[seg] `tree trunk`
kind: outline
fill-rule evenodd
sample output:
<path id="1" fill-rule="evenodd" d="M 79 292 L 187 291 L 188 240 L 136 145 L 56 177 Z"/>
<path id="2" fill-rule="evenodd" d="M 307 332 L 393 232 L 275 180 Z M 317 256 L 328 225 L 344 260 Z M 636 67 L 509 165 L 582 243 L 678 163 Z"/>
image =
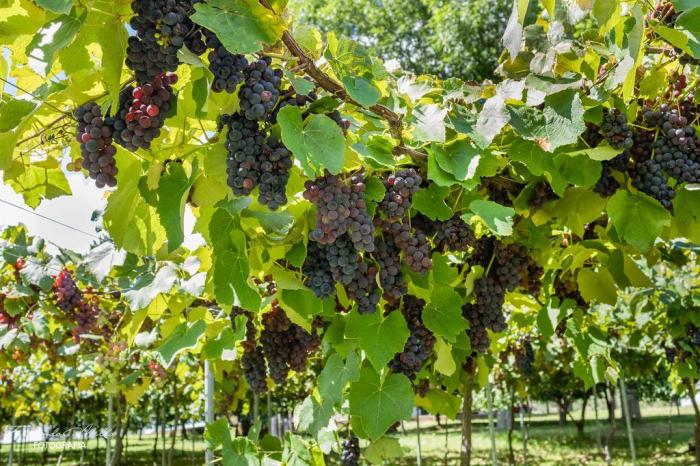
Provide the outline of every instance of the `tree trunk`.
<path id="1" fill-rule="evenodd" d="M 694 446 L 695 462 L 696 466 L 700 466 L 700 407 L 696 399 L 696 391 L 692 381 L 686 379 L 684 382 L 690 398 L 693 408 L 695 414 L 694 437 Z"/>
<path id="2" fill-rule="evenodd" d="M 164 398 L 161 408 L 162 413 L 161 414 L 162 419 L 161 426 L 161 440 L 162 444 L 161 455 L 161 466 L 166 466 L 166 435 L 167 419 L 167 415 L 165 409 L 166 404 Z"/>
<path id="3" fill-rule="evenodd" d="M 473 398 L 472 393 L 473 389 L 475 368 L 474 361 L 470 359 L 466 364 L 466 375 L 464 385 L 464 394 L 461 417 L 462 419 L 462 432 L 460 456 L 460 466 L 471 466 L 471 456 L 473 448 L 472 439 L 472 427 L 471 423 L 472 417 L 472 410 Z"/>
<path id="4" fill-rule="evenodd" d="M 584 436 L 585 422 L 585 414 L 588 401 L 590 397 L 590 392 L 587 392 L 584 396 L 582 400 L 582 404 L 580 416 L 579 420 L 576 421 L 577 434 L 580 436 Z"/>
<path id="5" fill-rule="evenodd" d="M 559 421 L 559 425 L 562 426 L 566 425 L 567 421 L 568 406 L 568 402 L 567 400 L 563 400 L 559 399 L 561 400 L 556 400 L 557 408 L 558 406 Z"/>

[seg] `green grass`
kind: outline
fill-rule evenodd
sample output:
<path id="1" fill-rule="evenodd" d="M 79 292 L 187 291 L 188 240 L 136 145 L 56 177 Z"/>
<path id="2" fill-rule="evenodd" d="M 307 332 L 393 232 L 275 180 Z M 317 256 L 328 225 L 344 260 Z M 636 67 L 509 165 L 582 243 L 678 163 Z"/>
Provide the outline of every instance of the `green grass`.
<path id="1" fill-rule="evenodd" d="M 558 425 L 556 414 L 533 416 L 530 421 L 528 448 L 528 464 L 541 466 L 564 465 L 604 465 L 603 457 L 597 446 L 596 424 L 592 419 L 586 423 L 584 436 L 579 436 L 572 421 L 563 427 Z M 689 409 L 682 409 L 679 416 L 674 409 L 671 419 L 672 433 L 669 428 L 669 408 L 643 408 L 644 419 L 633 426 L 639 466 L 693 465 L 692 456 L 686 452 L 692 437 L 693 419 Z M 421 441 L 423 466 L 459 465 L 460 426 L 455 422 L 439 427 L 430 416 L 421 417 Z M 153 436 L 146 436 L 141 440 L 135 435 L 128 438 L 128 445 L 122 464 L 126 466 L 152 466 Z M 405 435 L 401 429 L 395 435 L 407 452 L 403 458 L 385 462 L 385 466 L 403 466 L 416 465 L 417 432 L 415 422 L 404 422 Z M 486 419 L 479 418 L 474 421 L 474 446 L 473 465 L 491 465 L 490 439 Z M 199 436 L 193 449 L 189 439 L 183 444 L 179 438 L 176 442 L 173 458 L 173 466 L 202 465 L 204 444 Z M 613 441 L 613 465 L 630 465 L 631 459 L 624 423 L 618 420 L 618 429 Z M 47 463 L 42 463 L 42 451 L 31 445 L 25 451 L 24 465 L 56 464 L 61 448 L 50 447 Z M 100 450 L 95 453 L 95 441 L 89 441 L 84 465 L 104 464 L 104 442 L 100 443 Z M 508 465 L 507 432 L 497 431 L 496 440 L 499 464 Z M 522 436 L 516 421 L 513 443 L 517 464 L 523 464 Z M 61 466 L 75 466 L 79 464 L 80 450 L 65 451 Z M 7 464 L 8 446 L 4 445 L 0 454 L 0 465 Z M 603 439 L 607 433 L 607 424 L 601 419 L 600 427 Z M 160 464 L 161 453 L 159 449 L 156 456 L 156 465 Z M 336 465 L 338 461 L 330 460 L 328 465 Z M 15 466 L 17 462 L 18 452 L 15 452 Z"/>

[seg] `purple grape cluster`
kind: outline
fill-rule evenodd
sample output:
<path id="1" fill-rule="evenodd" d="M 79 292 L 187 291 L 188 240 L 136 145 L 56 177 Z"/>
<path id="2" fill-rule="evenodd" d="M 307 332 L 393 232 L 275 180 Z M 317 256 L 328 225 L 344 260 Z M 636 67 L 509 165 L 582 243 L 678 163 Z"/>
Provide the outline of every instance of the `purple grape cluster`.
<path id="1" fill-rule="evenodd" d="M 388 176 L 384 182 L 386 191 L 384 199 L 381 202 L 379 208 L 387 218 L 396 220 L 406 218 L 411 208 L 412 202 L 412 197 L 420 188 L 422 182 L 422 178 L 414 168 L 400 170 L 396 174 Z"/>
<path id="2" fill-rule="evenodd" d="M 401 265 L 401 251 L 391 236 L 387 235 L 377 240 L 376 245 L 376 250 L 373 256 L 379 267 L 379 277 L 384 299 L 390 303 L 399 301 L 407 292 L 407 287 L 403 275 Z"/>
<path id="3" fill-rule="evenodd" d="M 279 100 L 281 81 L 283 75 L 281 70 L 277 69 L 273 69 L 271 65 L 272 61 L 269 57 L 264 57 L 248 65 L 245 71 L 246 79 L 238 94 L 242 113 L 247 119 L 255 121 L 263 120 L 270 115 Z"/>
<path id="4" fill-rule="evenodd" d="M 342 444 L 341 461 L 341 466 L 359 466 L 360 462 L 360 458 L 361 452 L 359 443 L 359 439 L 353 435 L 349 435 L 351 436 L 344 440 Z"/>
<path id="5" fill-rule="evenodd" d="M 414 379 L 432 353 L 436 340 L 433 334 L 424 325 L 422 319 L 422 313 L 425 306 L 425 301 L 410 295 L 406 295 L 403 300 L 403 304 L 401 310 L 404 316 L 410 332 L 409 337 L 402 352 L 397 354 L 389 363 L 389 368 L 396 373 L 402 373 L 412 380 Z"/>
<path id="6" fill-rule="evenodd" d="M 82 157 L 81 166 L 86 169 L 98 188 L 115 187 L 117 183 L 116 176 L 118 172 L 115 159 L 116 149 L 113 143 L 113 129 L 103 116 L 100 107 L 96 102 L 90 102 L 76 109 L 75 116 L 78 122 L 77 131 L 77 138 L 80 143 Z"/>
<path id="7" fill-rule="evenodd" d="M 215 92 L 226 92 L 232 94 L 245 79 L 245 71 L 250 66 L 244 55 L 230 53 L 221 43 L 214 33 L 205 30 L 206 43 L 206 47 L 212 50 L 208 53 L 209 69 L 215 77 L 212 83 L 212 90 Z"/>

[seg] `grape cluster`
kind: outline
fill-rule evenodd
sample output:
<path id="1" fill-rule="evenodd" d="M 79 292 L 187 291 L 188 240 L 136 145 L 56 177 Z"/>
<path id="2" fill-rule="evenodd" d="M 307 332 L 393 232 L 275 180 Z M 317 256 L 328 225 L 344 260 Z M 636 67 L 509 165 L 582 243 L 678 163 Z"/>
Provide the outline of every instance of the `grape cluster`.
<path id="1" fill-rule="evenodd" d="M 328 245 L 321 245 L 325 252 L 332 276 L 334 281 L 346 285 L 350 284 L 355 277 L 359 266 L 359 255 L 352 242 L 346 234 L 338 238 L 335 242 Z"/>
<path id="2" fill-rule="evenodd" d="M 612 147 L 616 149 L 627 149 L 631 148 L 634 142 L 632 132 L 626 115 L 615 108 L 614 110 L 605 112 L 601 129 L 601 133 Z"/>
<path id="3" fill-rule="evenodd" d="M 378 271 L 375 266 L 361 260 L 359 263 L 353 279 L 346 287 L 348 295 L 351 299 L 355 300 L 358 306 L 358 312 L 362 314 L 367 314 L 375 312 L 380 300 L 381 294 L 376 278 Z"/>
<path id="4" fill-rule="evenodd" d="M 516 366 L 518 370 L 523 376 L 528 377 L 532 375 L 533 370 L 532 366 L 534 362 L 535 356 L 533 347 L 529 338 L 527 338 L 522 342 L 522 346 L 515 352 L 516 358 Z"/>
<path id="5" fill-rule="evenodd" d="M 565 274 L 562 274 L 556 277 L 553 284 L 555 294 L 562 302 L 566 299 L 571 299 L 578 305 L 583 307 L 587 305 L 587 303 L 581 294 L 576 279 L 569 273 Z"/>
<path id="6" fill-rule="evenodd" d="M 256 332 L 253 313 L 236 306 L 234 306 L 230 315 L 231 323 L 235 332 L 235 320 L 237 316 L 243 315 L 247 318 L 246 323 L 246 335 L 242 345 L 244 351 L 241 360 L 241 365 L 244 377 L 254 393 L 260 394 L 267 391 L 267 369 L 263 351 L 261 346 L 257 343 Z"/>
<path id="7" fill-rule="evenodd" d="M 314 180 L 308 180 L 305 184 L 304 198 L 315 204 L 317 211 L 317 221 L 316 228 L 310 232 L 310 239 L 323 244 L 332 244 L 341 236 L 347 233 L 358 251 L 374 252 L 374 226 L 371 218 L 368 213 L 364 195 L 365 191 L 364 174 L 360 173 L 352 176 L 349 186 L 339 177 L 326 172 L 323 176 Z"/>
<path id="8" fill-rule="evenodd" d="M 264 57 L 248 65 L 245 71 L 246 79 L 238 94 L 242 113 L 249 120 L 259 121 L 264 119 L 269 116 L 279 100 L 282 71 L 278 69 L 276 70 L 271 67 L 272 60 L 268 57 Z"/>
<path id="9" fill-rule="evenodd" d="M 306 258 L 302 268 L 302 272 L 305 279 L 305 284 L 314 292 L 317 297 L 324 298 L 332 295 L 335 290 L 335 282 L 326 253 L 326 246 L 312 241 L 308 245 Z"/>
<path id="10" fill-rule="evenodd" d="M 143 84 L 151 81 L 157 76 L 167 71 L 175 72 L 179 64 L 177 53 L 186 43 L 194 53 L 200 54 L 204 52 L 205 46 L 198 31 L 189 17 L 194 11 L 193 4 L 200 0 L 134 0 L 131 5 L 134 15 L 130 21 L 130 26 L 136 31 L 136 35 L 129 38 L 128 42 L 126 63 L 128 67 L 134 71 L 138 83 Z"/>
<path id="11" fill-rule="evenodd" d="M 62 269 L 54 279 L 53 286 L 55 299 L 58 306 L 64 313 L 75 321 L 75 326 L 72 331 L 74 341 L 77 343 L 80 335 L 91 332 L 96 324 L 100 310 L 96 299 L 86 301 L 81 292 L 74 281 L 72 272 L 67 269 Z"/>
<path id="12" fill-rule="evenodd" d="M 160 129 L 164 124 L 165 116 L 170 110 L 173 100 L 173 93 L 171 85 L 177 82 L 177 76 L 171 73 L 156 76 L 153 81 L 137 87 L 127 86 L 120 92 L 118 108 L 113 116 L 106 118 L 106 123 L 114 130 L 114 141 L 128 150 L 134 151 L 140 148 L 149 149 L 152 141 L 160 136 Z"/>
<path id="13" fill-rule="evenodd" d="M 506 293 L 520 288 L 531 294 L 537 294 L 541 286 L 541 277 L 544 270 L 530 257 L 526 247 L 514 243 L 506 244 L 492 237 L 482 237 L 477 243 L 474 253 L 469 257 L 469 264 L 482 266 L 486 272 L 484 276 L 474 283 L 475 302 L 466 304 L 462 309 L 463 315 L 469 322 L 470 326 L 469 332 L 471 340 L 472 349 L 478 352 L 485 352 L 488 347 L 487 328 L 497 332 L 504 331 L 507 327 L 505 317 L 502 311 Z"/>
<path id="14" fill-rule="evenodd" d="M 206 46 L 212 51 L 208 54 L 209 64 L 209 69 L 215 77 L 212 86 L 213 92 L 221 92 L 234 93 L 238 87 L 245 79 L 244 71 L 250 66 L 244 55 L 230 53 L 221 43 L 214 33 L 205 30 Z"/>
<path id="15" fill-rule="evenodd" d="M 106 186 L 115 187 L 117 183 L 116 176 L 118 172 L 115 159 L 116 151 L 112 138 L 113 129 L 102 116 L 102 112 L 99 105 L 94 102 L 90 102 L 76 109 L 75 116 L 78 122 L 77 131 L 77 138 L 80 145 L 82 157 L 81 164 L 89 173 L 90 177 L 94 179 L 97 187 L 102 189 Z"/>
<path id="16" fill-rule="evenodd" d="M 293 164 L 290 152 L 278 139 L 273 136 L 266 137 L 265 132 L 258 122 L 248 120 L 238 115 L 222 115 L 219 120 L 219 127 L 227 126 L 228 132 L 226 142 L 228 183 L 235 195 L 242 196 L 249 195 L 255 187 L 259 186 L 259 202 L 274 210 L 287 203 L 286 190 L 289 178 L 289 173 Z"/>
<path id="17" fill-rule="evenodd" d="M 384 182 L 386 191 L 384 199 L 381 202 L 379 208 L 388 219 L 402 219 L 406 217 L 410 210 L 412 203 L 412 197 L 420 188 L 422 181 L 422 177 L 417 173 L 415 169 L 411 168 L 398 171 L 395 175 L 390 175 Z"/>
<path id="18" fill-rule="evenodd" d="M 58 306 L 63 312 L 68 313 L 73 311 L 79 307 L 83 301 L 82 294 L 73 280 L 73 273 L 67 269 L 62 269 L 54 279 L 53 286 L 55 298 Z"/>
<path id="19" fill-rule="evenodd" d="M 402 352 L 397 354 L 389 363 L 390 368 L 393 372 L 405 374 L 409 379 L 413 380 L 431 354 L 436 341 L 434 336 L 424 325 L 422 319 L 422 312 L 425 306 L 425 301 L 410 295 L 404 297 L 402 309 L 401 310 L 404 316 L 409 329 L 410 334 Z"/>
<path id="20" fill-rule="evenodd" d="M 296 371 L 303 371 L 306 367 L 308 355 L 320 347 L 320 337 L 316 334 L 311 334 L 296 324 L 291 322 L 284 311 L 279 306 L 276 300 L 272 302 L 272 310 L 262 317 L 263 328 L 260 339 L 263 351 L 267 361 L 271 378 L 278 384 L 282 384 L 286 379 L 290 369 Z"/>
<path id="21" fill-rule="evenodd" d="M 286 190 L 290 175 L 290 171 L 293 165 L 291 154 L 287 148 L 274 136 L 270 136 L 262 147 L 259 160 L 260 171 L 259 184 L 259 202 L 274 211 L 287 203 Z"/>
<path id="22" fill-rule="evenodd" d="M 554 192 L 550 184 L 546 182 L 542 181 L 536 184 L 529 202 L 530 206 L 534 209 L 541 209 L 547 203 L 558 198 Z"/>
<path id="23" fill-rule="evenodd" d="M 394 239 L 390 236 L 385 236 L 377 240 L 376 245 L 376 250 L 373 256 L 379 267 L 379 277 L 384 299 L 389 302 L 395 302 L 401 299 L 401 297 L 407 293 L 407 287 L 401 269 L 401 251 L 395 243 Z"/>
<path id="24" fill-rule="evenodd" d="M 438 220 L 434 221 L 421 214 L 417 214 L 411 221 L 412 226 L 432 237 L 436 249 L 442 251 L 465 252 L 476 243 L 476 238 L 472 229 L 458 214 L 445 221 Z"/>
<path id="25" fill-rule="evenodd" d="M 352 435 L 350 437 L 344 440 L 342 444 L 341 461 L 341 466 L 359 466 L 361 452 L 359 442 L 359 440 L 356 436 Z"/>
<path id="26" fill-rule="evenodd" d="M 391 236 L 396 244 L 404 253 L 406 262 L 410 269 L 414 272 L 421 274 L 425 274 L 432 268 L 431 249 L 426 235 L 420 230 L 416 228 L 412 229 L 410 224 L 405 220 L 398 221 L 387 219 L 377 219 L 377 223 L 381 228 L 385 235 Z"/>
<path id="27" fill-rule="evenodd" d="M 659 21 L 665 25 L 669 27 L 673 28 L 679 15 L 676 11 L 674 6 L 671 1 L 662 1 L 657 4 L 655 8 L 651 13 L 651 17 Z"/>
<path id="28" fill-rule="evenodd" d="M 167 376 L 167 373 L 164 368 L 157 360 L 151 359 L 148 366 L 152 377 L 157 383 L 161 382 L 165 380 Z"/>

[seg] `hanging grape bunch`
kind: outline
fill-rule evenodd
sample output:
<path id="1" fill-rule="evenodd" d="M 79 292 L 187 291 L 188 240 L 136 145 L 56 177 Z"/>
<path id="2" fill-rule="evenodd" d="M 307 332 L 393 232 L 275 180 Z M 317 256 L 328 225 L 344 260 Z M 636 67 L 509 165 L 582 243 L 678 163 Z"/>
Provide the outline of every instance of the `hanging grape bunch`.
<path id="1" fill-rule="evenodd" d="M 317 216 L 316 228 L 309 233 L 310 240 L 325 244 L 334 243 L 339 237 L 349 232 L 351 239 L 357 250 L 371 252 L 375 248 L 373 236 L 374 226 L 371 218 L 368 213 L 364 197 L 365 187 L 363 173 L 351 177 L 350 184 L 346 184 L 341 178 L 326 172 L 324 176 L 316 179 L 306 181 L 305 185 L 304 198 L 312 202 L 316 206 Z"/>
<path id="2" fill-rule="evenodd" d="M 173 94 L 171 85 L 177 83 L 177 76 L 171 73 L 156 76 L 152 82 L 134 88 L 128 110 L 125 116 L 126 129 L 121 132 L 120 139 L 133 147 L 146 149 L 150 148 L 151 142 L 160 135 L 160 129 L 164 124 L 165 115 L 170 111 Z"/>
<path id="3" fill-rule="evenodd" d="M 519 288 L 535 296 L 539 291 L 543 269 L 537 265 L 529 255 L 526 247 L 515 244 L 506 244 L 492 237 L 485 236 L 479 239 L 474 252 L 468 259 L 470 266 L 479 265 L 485 269 L 485 276 L 474 282 L 475 303 L 467 303 L 462 309 L 463 315 L 470 323 L 469 335 L 471 340 L 472 350 L 483 353 L 487 351 L 489 343 L 486 329 L 496 332 L 502 332 L 508 327 L 502 310 L 507 292 L 514 291 Z"/>
<path id="4" fill-rule="evenodd" d="M 383 291 L 383 296 L 386 301 L 392 303 L 397 302 L 403 295 L 407 293 L 407 287 L 403 276 L 401 264 L 401 251 L 395 243 L 391 236 L 385 236 L 376 241 L 376 251 L 373 255 L 379 267 L 379 272 L 380 284 Z"/>
<path id="5" fill-rule="evenodd" d="M 320 346 L 320 339 L 317 334 L 311 334 L 298 325 L 291 322 L 284 311 L 279 306 L 277 301 L 273 301 L 271 310 L 262 317 L 263 328 L 260 339 L 271 377 L 277 385 L 284 383 L 287 378 L 290 369 L 299 372 L 305 369 L 309 354 L 317 350 Z"/>
<path id="6" fill-rule="evenodd" d="M 341 466 L 359 466 L 360 457 L 361 453 L 359 442 L 359 440 L 356 436 L 351 434 L 349 438 L 345 439 L 342 444 L 341 461 Z"/>
<path id="7" fill-rule="evenodd" d="M 425 301 L 410 295 L 406 295 L 403 300 L 401 311 L 407 323 L 410 334 L 402 352 L 395 355 L 392 361 L 389 362 L 389 368 L 396 373 L 402 373 L 412 380 L 414 379 L 432 353 L 436 340 L 434 336 L 425 326 L 422 319 L 422 313 L 425 306 Z"/>
<path id="8" fill-rule="evenodd" d="M 90 177 L 94 180 L 97 187 L 101 189 L 106 186 L 115 187 L 117 183 L 116 176 L 118 172 L 115 159 L 116 151 L 112 138 L 113 130 L 102 117 L 102 113 L 98 103 L 90 102 L 75 110 L 75 116 L 78 121 L 77 132 L 77 138 L 80 143 L 82 157 L 81 166 L 88 171 Z"/>
<path id="9" fill-rule="evenodd" d="M 249 64 L 244 55 L 230 53 L 221 43 L 214 33 L 205 30 L 206 46 L 212 51 L 208 54 L 209 64 L 209 69 L 213 74 L 215 79 L 212 83 L 212 90 L 215 92 L 221 92 L 234 93 L 238 87 L 245 79 L 244 71 L 248 69 Z"/>
<path id="10" fill-rule="evenodd" d="M 136 32 L 136 36 L 132 36 L 128 39 L 126 65 L 135 72 L 137 83 L 142 84 L 150 82 L 157 76 L 167 72 L 175 72 L 180 63 L 177 54 L 185 44 L 196 54 L 202 54 L 206 47 L 202 39 L 201 34 L 189 17 L 194 13 L 193 4 L 199 0 L 134 0 L 131 4 L 134 15 L 130 21 L 130 25 Z"/>
<path id="11" fill-rule="evenodd" d="M 230 315 L 231 323 L 235 333 L 237 330 L 235 324 L 236 317 L 241 316 L 246 316 L 246 327 L 245 338 L 242 344 L 243 350 L 243 354 L 241 358 L 241 365 L 244 377 L 254 393 L 259 394 L 263 393 L 267 391 L 267 368 L 265 360 L 265 356 L 261 345 L 258 344 L 256 330 L 253 313 L 236 306 L 234 306 Z"/>
<path id="12" fill-rule="evenodd" d="M 420 213 L 411 219 L 411 225 L 432 238 L 436 250 L 457 252 L 460 251 L 465 252 L 476 244 L 476 238 L 472 229 L 458 214 L 445 221 L 435 220 L 430 219 Z"/>
<path id="13" fill-rule="evenodd" d="M 54 279 L 53 287 L 54 291 L 54 295 L 59 308 L 66 313 L 71 312 L 79 307 L 82 302 L 82 295 L 74 281 L 72 272 L 67 269 L 63 269 Z"/>
<path id="14" fill-rule="evenodd" d="M 247 119 L 255 121 L 262 120 L 271 113 L 277 103 L 280 94 L 279 90 L 281 85 L 282 71 L 278 69 L 276 70 L 271 67 L 272 60 L 268 57 L 263 57 L 250 64 L 246 70 L 246 79 L 238 94 L 242 113 Z"/>

